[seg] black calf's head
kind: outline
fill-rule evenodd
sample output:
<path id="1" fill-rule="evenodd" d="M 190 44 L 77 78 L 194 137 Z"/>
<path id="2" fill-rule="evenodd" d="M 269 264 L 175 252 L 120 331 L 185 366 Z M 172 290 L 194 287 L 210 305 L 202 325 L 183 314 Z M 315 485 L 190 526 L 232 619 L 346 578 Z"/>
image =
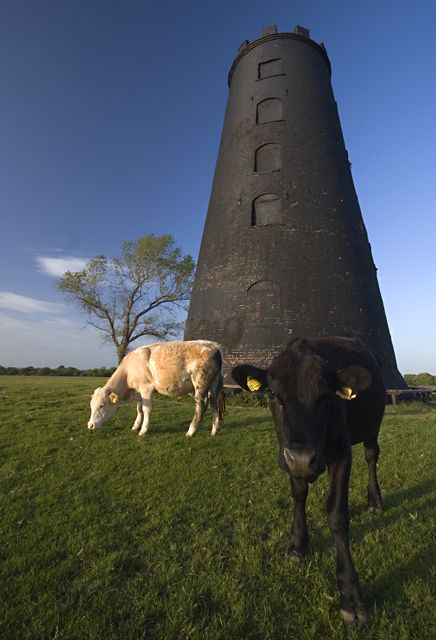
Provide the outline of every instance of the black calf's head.
<path id="1" fill-rule="evenodd" d="M 324 450 L 329 441 L 335 438 L 334 430 L 344 426 L 344 404 L 341 400 L 354 400 L 359 392 L 371 384 L 371 374 L 365 369 L 358 366 L 351 366 L 337 370 L 330 368 L 322 357 L 312 353 L 295 353 L 285 350 L 276 358 L 268 369 L 260 369 L 247 364 L 235 367 L 232 371 L 232 376 L 241 387 L 249 391 L 268 390 L 270 407 L 279 442 L 279 464 L 281 468 L 296 477 L 301 477 L 312 481 L 325 470 Z"/>

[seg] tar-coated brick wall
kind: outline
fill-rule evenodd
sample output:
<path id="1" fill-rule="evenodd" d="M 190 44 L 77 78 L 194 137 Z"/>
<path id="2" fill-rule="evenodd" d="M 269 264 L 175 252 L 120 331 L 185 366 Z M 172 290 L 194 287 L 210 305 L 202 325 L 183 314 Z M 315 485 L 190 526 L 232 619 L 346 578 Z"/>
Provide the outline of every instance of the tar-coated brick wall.
<path id="1" fill-rule="evenodd" d="M 219 151 L 186 326 L 185 339 L 214 339 L 223 345 L 227 369 L 243 361 L 266 366 L 283 348 L 291 335 L 312 336 L 338 335 L 359 337 L 376 352 L 382 363 L 387 387 L 401 387 L 406 385 L 398 371 L 369 242 L 354 186 L 330 78 L 330 65 L 325 50 L 314 42 L 292 34 L 273 34 L 255 41 L 240 51 L 231 69 L 229 94 Z"/>

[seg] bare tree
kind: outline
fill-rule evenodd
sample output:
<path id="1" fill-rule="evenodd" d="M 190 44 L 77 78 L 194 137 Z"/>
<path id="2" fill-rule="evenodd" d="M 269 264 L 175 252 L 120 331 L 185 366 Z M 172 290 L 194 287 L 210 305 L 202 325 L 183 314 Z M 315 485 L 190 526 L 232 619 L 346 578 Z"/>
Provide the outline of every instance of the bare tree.
<path id="1" fill-rule="evenodd" d="M 177 309 L 186 309 L 186 303 L 190 297 L 193 279 L 194 261 L 190 255 L 182 256 L 171 235 L 156 236 L 149 234 L 123 244 L 120 257 L 109 260 L 104 256 L 98 256 L 90 260 L 82 271 L 75 272 L 67 271 L 55 284 L 56 289 L 63 294 L 66 300 L 73 303 L 89 316 L 88 324 L 102 332 L 103 340 L 115 346 L 119 362 L 127 353 L 131 344 L 140 337 L 147 336 L 162 339 L 178 336 L 183 324 L 177 319 Z"/>

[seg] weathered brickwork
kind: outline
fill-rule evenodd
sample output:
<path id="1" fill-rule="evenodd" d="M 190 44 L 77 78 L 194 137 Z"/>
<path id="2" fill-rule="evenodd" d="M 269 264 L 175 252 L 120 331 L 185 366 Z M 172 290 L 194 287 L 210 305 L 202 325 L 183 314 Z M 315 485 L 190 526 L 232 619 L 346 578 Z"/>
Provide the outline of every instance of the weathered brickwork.
<path id="1" fill-rule="evenodd" d="M 404 380 L 398 371 L 369 242 L 355 191 L 330 78 L 330 64 L 324 47 L 296 32 L 292 33 L 270 33 L 241 47 L 229 73 L 229 94 L 221 141 L 185 333 L 185 339 L 205 338 L 218 341 L 223 345 L 228 368 L 245 360 L 265 366 L 281 351 L 291 334 L 304 336 L 342 335 L 359 337 L 378 353 L 383 364 L 386 382 L 389 387 L 405 388 Z"/>

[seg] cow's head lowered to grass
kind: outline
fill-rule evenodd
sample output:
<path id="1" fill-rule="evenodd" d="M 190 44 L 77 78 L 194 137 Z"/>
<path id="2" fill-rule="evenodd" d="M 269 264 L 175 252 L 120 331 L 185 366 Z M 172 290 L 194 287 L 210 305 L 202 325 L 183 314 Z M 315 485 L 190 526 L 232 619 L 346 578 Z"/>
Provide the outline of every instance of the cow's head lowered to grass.
<path id="1" fill-rule="evenodd" d="M 118 406 L 119 402 L 118 395 L 107 388 L 104 387 L 95 389 L 90 401 L 91 415 L 88 424 L 88 429 L 93 430 L 100 426 L 114 414 Z"/>
<path id="2" fill-rule="evenodd" d="M 246 364 L 235 367 L 232 371 L 232 376 L 243 389 L 253 391 L 268 390 L 268 400 L 279 442 L 279 466 L 292 475 L 314 481 L 325 469 L 325 447 L 335 446 L 337 431 L 343 423 L 344 403 L 339 399 L 354 400 L 359 392 L 368 387 L 371 382 L 371 374 L 363 367 L 356 365 L 335 368 L 335 361 L 329 362 L 323 355 L 306 348 L 306 340 L 293 340 L 288 346 L 272 363 L 268 369 L 262 369 Z"/>

